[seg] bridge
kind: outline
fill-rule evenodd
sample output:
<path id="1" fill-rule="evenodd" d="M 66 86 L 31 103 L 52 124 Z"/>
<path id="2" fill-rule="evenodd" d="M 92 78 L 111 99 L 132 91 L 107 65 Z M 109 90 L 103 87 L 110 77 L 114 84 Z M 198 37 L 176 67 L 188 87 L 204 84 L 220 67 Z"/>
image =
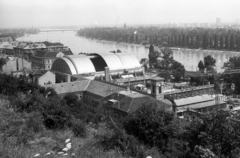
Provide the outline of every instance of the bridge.
<path id="1" fill-rule="evenodd" d="M 40 32 L 60 32 L 71 31 L 75 32 L 79 30 L 77 29 L 41 29 Z"/>

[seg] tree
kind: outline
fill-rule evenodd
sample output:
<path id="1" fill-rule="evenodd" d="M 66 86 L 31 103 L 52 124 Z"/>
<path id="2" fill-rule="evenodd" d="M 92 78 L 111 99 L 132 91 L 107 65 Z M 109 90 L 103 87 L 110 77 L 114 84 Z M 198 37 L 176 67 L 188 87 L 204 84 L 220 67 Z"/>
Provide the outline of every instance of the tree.
<path id="1" fill-rule="evenodd" d="M 167 70 L 171 70 L 173 62 L 174 62 L 173 55 L 173 53 L 171 49 L 167 48 L 163 48 L 161 51 L 159 57 L 162 58 L 158 60 L 157 65 L 158 68 L 163 69 L 169 71 Z"/>
<path id="2" fill-rule="evenodd" d="M 158 147 L 160 151 L 164 153 L 168 152 L 169 153 L 173 153 L 177 151 L 180 152 L 181 148 L 184 143 L 177 143 L 179 142 L 178 137 L 181 132 L 181 130 L 178 125 L 178 124 L 175 119 L 174 114 L 173 112 L 168 112 L 154 104 L 148 103 L 144 103 L 138 110 L 131 114 L 127 116 L 123 123 L 124 128 L 129 135 L 133 135 L 134 136 L 141 142 L 151 147 Z"/>
<path id="3" fill-rule="evenodd" d="M 236 73 L 237 74 L 225 75 L 224 78 L 225 82 L 232 83 L 236 84 L 235 85 L 235 89 L 234 91 L 237 95 L 238 94 L 240 93 L 240 82 L 239 77 L 240 79 L 240 74 Z M 224 65 L 225 70 L 238 69 L 240 68 L 240 57 L 239 57 L 233 56 L 235 57 L 230 57 L 229 61 L 225 62 Z"/>
<path id="4" fill-rule="evenodd" d="M 201 59 L 198 64 L 199 71 L 204 72 L 205 67 L 203 61 Z"/>
<path id="5" fill-rule="evenodd" d="M 234 151 L 238 150 L 240 145 L 239 128 L 240 127 L 239 123 L 231 123 L 229 120 L 231 116 L 232 115 L 230 111 L 222 110 L 214 110 L 213 112 L 206 114 L 208 115 L 203 115 L 199 117 L 195 116 L 192 120 L 191 124 L 186 128 L 186 131 L 183 136 L 185 137 L 185 141 L 188 142 L 189 147 L 191 152 L 192 152 L 197 149 L 195 148 L 201 146 L 202 149 L 208 149 L 212 152 L 218 157 L 234 157 Z"/>
<path id="6" fill-rule="evenodd" d="M 181 79 L 182 78 L 184 77 L 185 71 L 185 67 L 180 63 L 176 61 L 174 61 L 172 67 L 172 73 L 175 79 L 175 81 L 179 82 Z"/>
<path id="7" fill-rule="evenodd" d="M 149 60 L 147 58 L 143 58 L 140 60 L 140 65 L 141 63 L 142 67 L 143 65 L 146 70 L 149 66 Z"/>
<path id="8" fill-rule="evenodd" d="M 156 67 L 156 65 L 158 62 L 157 61 L 159 56 L 159 52 L 154 50 L 154 46 L 152 45 L 150 45 L 149 52 L 149 65 L 152 69 L 152 67 Z"/>
<path id="9" fill-rule="evenodd" d="M 204 58 L 204 67 L 207 68 L 209 66 L 215 66 L 216 62 L 216 60 L 210 55 L 206 56 Z"/>
<path id="10" fill-rule="evenodd" d="M 0 72 L 2 70 L 2 66 L 6 63 L 6 60 L 4 58 L 0 58 Z"/>
<path id="11" fill-rule="evenodd" d="M 63 99 L 65 100 L 68 106 L 72 106 L 76 104 L 77 103 L 79 99 L 77 95 L 73 93 L 69 93 L 65 95 Z"/>

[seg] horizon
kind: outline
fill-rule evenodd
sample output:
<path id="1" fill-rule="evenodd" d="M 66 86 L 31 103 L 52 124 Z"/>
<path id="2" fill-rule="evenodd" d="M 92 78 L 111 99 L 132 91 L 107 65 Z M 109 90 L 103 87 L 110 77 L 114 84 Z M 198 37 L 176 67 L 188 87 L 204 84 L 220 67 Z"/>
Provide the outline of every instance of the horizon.
<path id="1" fill-rule="evenodd" d="M 129 1 L 125 0 L 103 0 L 99 1 L 93 0 L 72 0 L 68 1 L 60 0 L 43 0 L 39 1 L 33 0 L 0 0 L 0 21 L 1 25 L 0 28 L 29 28 L 33 27 L 35 28 L 64 27 L 75 26 L 79 27 L 94 26 L 122 26 L 125 22 L 128 26 L 141 25 L 154 25 L 169 24 L 198 23 L 216 23 L 216 19 L 220 18 L 222 23 L 235 23 L 240 17 L 240 11 L 237 6 L 240 6 L 240 1 L 236 0 L 220 0 L 222 1 L 214 0 L 169 0 L 171 1 L 163 0 L 154 0 L 150 1 L 136 0 Z"/>

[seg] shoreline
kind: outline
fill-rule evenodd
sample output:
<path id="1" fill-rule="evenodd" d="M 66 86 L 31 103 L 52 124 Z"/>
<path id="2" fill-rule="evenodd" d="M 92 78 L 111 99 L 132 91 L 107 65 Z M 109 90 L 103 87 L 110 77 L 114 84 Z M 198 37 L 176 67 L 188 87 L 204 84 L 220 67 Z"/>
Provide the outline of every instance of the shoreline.
<path id="1" fill-rule="evenodd" d="M 209 49 L 205 49 L 197 48 L 199 49 L 194 48 L 190 48 L 178 47 L 167 47 L 170 48 L 172 51 L 177 52 L 181 52 L 179 51 L 184 50 L 196 52 L 200 51 L 204 53 L 204 52 L 209 53 L 207 52 L 216 53 L 229 53 L 227 52 L 236 53 L 240 53 L 240 51 L 235 51 L 225 50 Z M 141 44 L 131 43 L 121 42 L 111 41 L 99 39 L 93 38 L 91 38 L 77 35 L 80 37 L 97 41 L 104 43 L 110 43 L 124 45 L 132 45 L 146 47 L 144 48 L 149 49 L 150 44 L 143 45 Z M 158 48 L 158 46 L 153 46 L 156 47 Z"/>

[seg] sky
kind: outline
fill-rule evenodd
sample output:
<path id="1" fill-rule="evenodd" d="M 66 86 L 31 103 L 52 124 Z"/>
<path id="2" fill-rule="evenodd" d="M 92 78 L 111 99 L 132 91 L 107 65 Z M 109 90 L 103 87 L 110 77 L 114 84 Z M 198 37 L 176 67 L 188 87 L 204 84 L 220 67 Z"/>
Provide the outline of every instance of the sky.
<path id="1" fill-rule="evenodd" d="M 238 19 L 240 19 L 240 0 L 0 0 L 0 28 L 25 27 L 39 27 L 62 26 L 84 26 L 88 25 L 101 26 L 105 25 L 112 26 L 120 26 L 124 24 L 131 25 L 159 24 L 172 23 L 215 23 L 217 18 L 221 18 L 221 22 L 234 22 Z"/>

